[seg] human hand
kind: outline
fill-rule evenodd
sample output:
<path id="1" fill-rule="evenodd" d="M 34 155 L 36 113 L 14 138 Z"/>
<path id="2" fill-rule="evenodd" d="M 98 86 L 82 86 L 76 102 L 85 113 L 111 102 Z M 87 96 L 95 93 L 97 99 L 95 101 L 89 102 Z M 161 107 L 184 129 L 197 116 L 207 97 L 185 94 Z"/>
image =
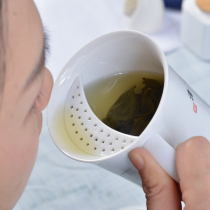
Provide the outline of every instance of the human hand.
<path id="1" fill-rule="evenodd" d="M 208 140 L 203 137 L 194 137 L 180 144 L 176 149 L 176 161 L 177 169 L 180 181 L 180 185 L 173 180 L 161 167 L 150 154 L 149 152 L 142 148 L 137 148 L 133 150 L 129 153 L 129 157 L 131 161 L 137 169 L 142 179 L 142 186 L 144 191 L 146 195 L 147 203 L 147 210 L 181 210 L 181 200 L 183 200 L 185 204 L 185 210 L 205 210 L 210 209 L 210 144 Z"/>

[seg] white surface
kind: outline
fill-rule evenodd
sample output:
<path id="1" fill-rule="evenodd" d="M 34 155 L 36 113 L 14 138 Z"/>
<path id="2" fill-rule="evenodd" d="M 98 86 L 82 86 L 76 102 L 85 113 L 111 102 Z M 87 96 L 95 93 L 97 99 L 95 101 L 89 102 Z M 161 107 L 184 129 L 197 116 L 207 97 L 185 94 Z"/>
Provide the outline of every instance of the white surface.
<path id="1" fill-rule="evenodd" d="M 167 145 L 166 141 L 157 133 L 154 135 L 149 139 L 146 142 L 143 146 L 146 150 L 150 152 L 155 159 L 160 165 L 173 179 L 179 183 L 179 181 L 180 181 L 177 173 L 176 164 L 176 152 L 174 148 L 172 148 L 168 143 Z"/>
<path id="2" fill-rule="evenodd" d="M 167 56 L 167 61 L 171 67 L 175 70 L 180 77 L 184 79 L 197 94 L 209 105 L 210 105 L 210 93 L 209 95 L 210 87 L 210 62 L 204 61 L 197 56 L 192 52 L 185 48 L 183 49 L 182 49 L 177 52 L 172 53 Z"/>
<path id="3" fill-rule="evenodd" d="M 53 74 L 54 79 L 56 78 L 63 67 L 70 58 L 82 47 L 86 44 L 99 36 L 112 31 L 128 29 L 124 13 L 124 6 L 125 0 L 87 0 L 89 1 L 83 0 L 35 0 L 36 3 L 41 15 L 42 20 L 48 32 L 50 39 L 50 45 L 51 51 L 48 59 L 47 66 Z M 165 52 L 169 52 L 181 46 L 180 35 L 180 12 L 178 11 L 166 10 L 164 14 L 163 26 L 155 33 L 149 35 L 161 48 Z"/>

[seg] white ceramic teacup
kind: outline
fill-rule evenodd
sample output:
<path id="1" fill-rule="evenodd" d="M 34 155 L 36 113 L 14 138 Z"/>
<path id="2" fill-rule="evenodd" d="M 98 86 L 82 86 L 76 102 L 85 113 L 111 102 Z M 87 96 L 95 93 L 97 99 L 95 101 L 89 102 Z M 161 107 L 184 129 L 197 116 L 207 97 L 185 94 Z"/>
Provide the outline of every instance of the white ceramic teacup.
<path id="1" fill-rule="evenodd" d="M 141 180 L 137 171 L 128 158 L 128 153 L 133 149 L 137 147 L 144 147 L 152 154 L 157 161 L 166 171 L 171 176 L 177 181 L 179 181 L 176 169 L 175 156 L 175 149 L 178 144 L 193 136 L 203 136 L 210 140 L 210 111 L 209 106 L 183 81 L 167 63 L 164 54 L 156 44 L 149 38 L 145 35 L 138 32 L 130 31 L 117 31 L 102 36 L 94 40 L 85 46 L 70 59 L 61 72 L 55 83 L 48 108 L 48 125 L 53 141 L 60 150 L 69 157 L 80 161 L 93 163 L 110 171 L 126 178 L 140 185 L 141 185 Z M 121 151 L 109 156 L 96 156 L 88 154 L 78 148 L 73 142 L 69 136 L 66 127 L 64 117 L 64 109 L 69 89 L 76 75 L 82 75 L 84 86 L 105 76 L 132 71 L 148 71 L 163 74 L 164 78 L 164 87 L 161 100 L 157 110 L 151 121 L 139 137 L 131 144 Z"/>

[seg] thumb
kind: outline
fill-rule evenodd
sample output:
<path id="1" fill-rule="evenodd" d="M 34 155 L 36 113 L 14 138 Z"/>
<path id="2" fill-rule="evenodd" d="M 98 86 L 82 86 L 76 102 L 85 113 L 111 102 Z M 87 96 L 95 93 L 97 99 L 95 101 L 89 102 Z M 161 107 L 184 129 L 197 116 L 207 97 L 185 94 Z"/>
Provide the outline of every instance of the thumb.
<path id="1" fill-rule="evenodd" d="M 142 148 L 136 148 L 129 153 L 129 158 L 133 164 L 138 170 L 142 180 L 142 186 L 144 191 L 146 195 L 147 203 L 147 209 L 150 210 L 178 210 L 182 209 L 181 206 L 181 196 L 180 191 L 177 184 L 162 168 L 156 161 L 148 151 Z"/>

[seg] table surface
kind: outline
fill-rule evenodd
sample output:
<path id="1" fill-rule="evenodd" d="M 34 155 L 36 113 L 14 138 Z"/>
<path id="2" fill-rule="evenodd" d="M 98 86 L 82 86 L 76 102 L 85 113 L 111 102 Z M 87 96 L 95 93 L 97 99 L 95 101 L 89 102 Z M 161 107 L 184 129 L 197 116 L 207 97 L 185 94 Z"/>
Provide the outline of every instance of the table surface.
<path id="1" fill-rule="evenodd" d="M 21 198 L 13 210 L 64 210 L 68 209 L 77 210 L 116 210 L 123 207 L 130 206 L 146 206 L 146 200 L 142 188 L 110 172 L 91 164 L 83 163 L 75 161 L 67 157 L 57 149 L 50 137 L 47 125 L 46 110 L 43 111 L 43 128 L 40 137 L 40 143 L 37 160 L 33 171 L 27 186 Z M 167 61 L 182 78 L 210 105 L 210 63 L 202 61 L 187 49 L 183 47 L 179 43 L 176 45 L 178 49 L 166 55 Z M 63 28 L 63 38 L 54 36 L 60 32 L 56 29 L 56 23 L 58 26 L 59 22 L 54 22 L 55 26 L 51 23 L 51 30 L 55 32 L 52 37 L 53 41 L 52 54 L 50 57 L 51 63 L 47 65 L 52 68 L 55 78 L 67 60 L 82 46 L 97 36 L 106 32 L 113 30 L 113 28 L 108 28 L 108 26 L 104 26 L 104 29 L 91 36 L 87 36 L 82 41 L 82 33 L 78 37 L 78 45 L 71 49 L 67 55 L 60 52 L 59 49 L 64 48 L 66 44 L 64 41 L 66 36 Z M 49 0 L 41 5 L 44 1 L 36 0 L 37 5 L 40 11 L 43 21 L 50 22 L 49 16 L 43 17 L 43 15 L 47 9 L 52 12 L 51 8 L 46 6 L 49 2 Z M 57 55 L 61 56 L 59 60 L 54 60 Z M 176 38 L 178 33 L 178 29 L 175 32 Z M 179 24 L 179 18 L 175 17 L 178 22 Z M 118 29 L 123 27 L 118 25 Z M 71 41 L 67 45 L 71 46 Z M 84 21 L 84 18 L 79 20 Z M 99 23 L 95 22 L 96 26 Z M 78 35 L 75 32 L 74 36 Z M 60 39 L 60 46 L 58 44 Z"/>

